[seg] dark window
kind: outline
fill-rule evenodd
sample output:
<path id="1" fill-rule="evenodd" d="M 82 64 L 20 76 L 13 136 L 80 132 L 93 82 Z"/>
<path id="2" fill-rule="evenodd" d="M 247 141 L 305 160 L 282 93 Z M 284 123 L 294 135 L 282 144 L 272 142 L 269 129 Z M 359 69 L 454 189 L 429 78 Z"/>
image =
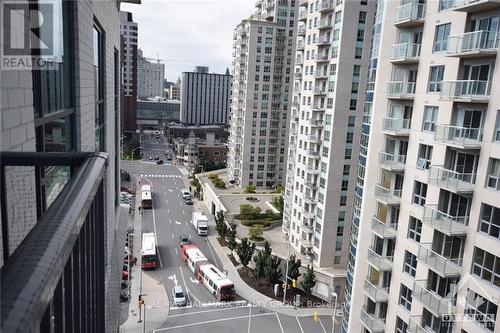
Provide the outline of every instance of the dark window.
<path id="1" fill-rule="evenodd" d="M 104 43 L 103 33 L 97 25 L 95 25 L 93 31 L 93 53 L 94 75 L 94 83 L 95 91 L 94 89 L 95 109 L 95 151 L 105 151 L 105 137 L 104 92 L 104 65 L 103 58 L 104 60 L 103 47 Z"/>
<path id="2" fill-rule="evenodd" d="M 401 284 L 400 287 L 399 304 L 401 305 L 408 310 L 411 311 L 412 297 L 412 290 L 404 285 L 405 284 Z"/>

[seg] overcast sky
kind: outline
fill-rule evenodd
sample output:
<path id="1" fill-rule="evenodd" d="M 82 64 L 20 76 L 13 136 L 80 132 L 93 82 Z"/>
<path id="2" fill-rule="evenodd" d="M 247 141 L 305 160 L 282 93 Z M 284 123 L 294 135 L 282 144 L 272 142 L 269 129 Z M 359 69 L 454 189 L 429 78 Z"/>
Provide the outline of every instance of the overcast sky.
<path id="1" fill-rule="evenodd" d="M 210 0 L 181 1 L 177 0 L 142 0 L 142 5 L 137 5 L 122 3 L 121 10 L 132 12 L 134 21 L 138 23 L 139 35 L 139 46 L 143 51 L 145 57 L 163 59 L 166 66 L 166 78 L 170 81 L 176 81 L 182 71 L 192 71 L 196 65 L 210 66 L 210 72 L 219 72 L 224 73 L 226 69 L 231 66 L 232 54 L 232 33 L 235 26 L 243 19 L 253 13 L 255 0 L 232 0 L 228 1 Z"/>

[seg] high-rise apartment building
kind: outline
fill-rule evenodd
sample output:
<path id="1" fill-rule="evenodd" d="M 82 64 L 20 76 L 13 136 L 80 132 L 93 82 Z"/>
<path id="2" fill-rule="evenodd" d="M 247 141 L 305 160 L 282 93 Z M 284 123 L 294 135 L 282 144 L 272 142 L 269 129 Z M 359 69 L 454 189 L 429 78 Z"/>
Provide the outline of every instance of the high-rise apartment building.
<path id="1" fill-rule="evenodd" d="M 136 132 L 136 117 L 137 87 L 138 35 L 138 27 L 137 23 L 133 21 L 132 13 L 128 12 L 120 12 L 122 44 L 121 52 L 122 84 L 121 124 L 121 133 L 127 135 L 127 132 Z"/>
<path id="2" fill-rule="evenodd" d="M 230 74 L 228 69 L 225 74 L 209 73 L 209 68 L 205 66 L 196 66 L 195 72 L 183 72 L 181 75 L 181 108 L 180 119 L 183 124 L 202 125 L 227 124 L 230 110 L 230 101 L 232 76 Z"/>
<path id="3" fill-rule="evenodd" d="M 143 51 L 139 48 L 138 53 L 137 80 L 138 98 L 159 97 L 164 95 L 165 64 L 161 63 L 161 59 L 154 59 L 143 57 Z"/>
<path id="4" fill-rule="evenodd" d="M 362 201 L 358 235 L 356 239 L 356 261 L 352 292 L 350 296 L 348 323 L 343 325 L 345 332 L 499 332 L 500 272 L 499 228 L 500 196 L 499 174 L 500 156 L 500 95 L 500 62 L 497 55 L 499 44 L 500 2 L 487 0 L 451 0 L 447 1 L 378 1 L 372 53 L 375 66 L 369 85 L 371 103 L 367 103 L 365 122 L 370 133 L 368 148 L 360 156 L 360 161 L 366 158 L 361 185 Z"/>
<path id="5" fill-rule="evenodd" d="M 288 137 L 288 123 L 290 117 L 292 86 L 297 18 L 297 8 L 294 1 L 259 0 L 256 4 L 256 13 L 238 24 L 233 34 L 233 88 L 231 110 L 232 111 L 228 162 L 229 176 L 240 186 L 251 184 L 261 187 L 271 187 L 284 183 L 287 141 Z"/>
<path id="6" fill-rule="evenodd" d="M 120 285 L 122 270 L 127 223 L 120 223 L 119 184 L 120 48 L 120 26 L 119 1 L 73 1 L 55 0 L 47 7 L 43 1 L 17 2 L 15 8 L 2 1 L 2 14 L 7 15 L 17 14 L 27 20 L 26 26 L 38 26 L 44 22 L 32 22 L 40 17 L 52 17 L 55 21 L 50 23 L 59 29 L 40 29 L 38 36 L 42 41 L 55 40 L 57 45 L 49 51 L 54 62 L 39 68 L 21 67 L 2 70 L 0 82 L 1 100 L 0 180 L 1 234 L 0 246 L 1 288 L 1 332 L 116 332 L 118 328 Z M 19 24 L 9 25 L 9 20 L 2 20 L 2 32 L 20 39 L 14 41 L 19 44 L 31 32 L 18 30 Z M 40 56 L 35 44 L 31 44 L 32 52 L 28 57 L 36 60 Z M 43 15 L 32 15 L 39 10 Z"/>
<path id="7" fill-rule="evenodd" d="M 352 218 L 353 196 L 356 178 L 356 166 L 365 96 L 364 91 L 371 33 L 373 25 L 368 24 L 374 19 L 374 5 L 357 1 L 305 1 L 300 2 L 297 49 L 294 77 L 294 91 L 289 140 L 283 228 L 293 249 L 303 256 L 302 261 L 311 260 L 317 272 L 330 275 L 329 285 L 337 294 L 339 303 L 343 296 L 343 288 L 345 284 L 350 226 Z"/>

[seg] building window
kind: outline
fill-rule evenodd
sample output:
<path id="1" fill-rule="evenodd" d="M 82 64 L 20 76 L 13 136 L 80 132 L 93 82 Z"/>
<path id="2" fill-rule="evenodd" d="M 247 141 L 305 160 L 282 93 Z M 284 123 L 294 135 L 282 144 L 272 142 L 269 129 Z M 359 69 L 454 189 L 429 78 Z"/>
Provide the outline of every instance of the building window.
<path id="1" fill-rule="evenodd" d="M 496 142 L 500 141 L 500 110 L 497 110 L 497 114 L 495 128 L 494 136 L 493 141 L 497 141 Z"/>
<path id="2" fill-rule="evenodd" d="M 436 106 L 425 106 L 424 109 L 424 114 L 423 118 L 422 131 L 430 132 L 434 132 L 437 120 L 438 112 L 439 108 Z"/>
<path id="3" fill-rule="evenodd" d="M 496 190 L 500 190 L 500 160 L 496 159 L 490 158 L 489 168 L 487 178 L 486 187 L 491 188 Z"/>
<path id="4" fill-rule="evenodd" d="M 428 92 L 440 92 L 441 90 L 441 83 L 443 79 L 444 70 L 444 66 L 442 65 L 438 65 L 440 66 L 431 66 L 429 71 L 429 75 Z"/>
<path id="5" fill-rule="evenodd" d="M 408 328 L 408 324 L 399 317 L 397 317 L 396 322 L 395 332 L 398 333 L 406 333 Z"/>
<path id="6" fill-rule="evenodd" d="M 432 157 L 433 147 L 429 145 L 421 144 L 420 143 L 419 148 L 417 163 L 417 168 L 420 169 L 429 169 L 431 163 Z"/>
<path id="7" fill-rule="evenodd" d="M 469 288 L 467 292 L 466 303 L 464 313 L 470 317 L 471 319 L 480 324 L 479 326 L 487 329 L 493 332 L 495 329 L 496 314 L 498 309 L 498 305 L 494 303 L 470 289 Z"/>
<path id="8" fill-rule="evenodd" d="M 500 209 L 483 203 L 482 208 L 480 224 L 479 230 L 484 233 L 496 238 L 500 238 Z"/>
<path id="9" fill-rule="evenodd" d="M 404 285 L 405 284 L 401 284 L 400 287 L 399 304 L 401 305 L 409 311 L 411 311 L 412 297 L 412 290 Z"/>
<path id="10" fill-rule="evenodd" d="M 95 151 L 105 151 L 105 130 L 104 107 L 104 70 L 103 61 L 104 57 L 103 50 L 103 33 L 97 25 L 95 25 L 93 31 L 93 53 L 94 75 L 94 83 L 95 91 L 94 89 L 95 109 Z"/>
<path id="11" fill-rule="evenodd" d="M 413 204 L 424 206 L 426 201 L 427 185 L 427 184 L 419 182 L 420 181 L 415 181 L 414 185 L 413 198 Z"/>
<path id="12" fill-rule="evenodd" d="M 447 51 L 448 38 L 450 33 L 451 23 L 446 23 L 448 24 L 437 25 L 436 28 L 434 42 L 434 46 L 433 50 L 434 52 L 438 52 Z"/>
<path id="13" fill-rule="evenodd" d="M 416 273 L 417 261 L 417 257 L 413 254 L 410 252 L 406 250 L 405 253 L 403 268 L 403 271 L 413 277 L 415 277 Z"/>
<path id="14" fill-rule="evenodd" d="M 422 229 L 422 222 L 411 215 L 409 221 L 407 237 L 416 241 L 416 242 L 420 242 Z"/>
<path id="15" fill-rule="evenodd" d="M 347 200 L 347 196 L 343 195 L 340 196 L 340 201 L 339 205 L 342 206 L 346 206 Z"/>
<path id="16" fill-rule="evenodd" d="M 500 288 L 500 258 L 495 256 L 492 254 L 479 248 L 475 247 L 473 265 L 472 269 L 472 273 Z"/>

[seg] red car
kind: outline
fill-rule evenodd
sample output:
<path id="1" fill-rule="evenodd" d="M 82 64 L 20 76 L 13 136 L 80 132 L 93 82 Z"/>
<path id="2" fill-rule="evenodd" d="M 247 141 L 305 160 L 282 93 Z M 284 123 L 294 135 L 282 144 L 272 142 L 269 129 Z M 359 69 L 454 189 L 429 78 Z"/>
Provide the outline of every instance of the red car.
<path id="1" fill-rule="evenodd" d="M 121 187 L 120 190 L 122 192 L 126 192 L 133 195 L 135 192 L 129 187 Z"/>

